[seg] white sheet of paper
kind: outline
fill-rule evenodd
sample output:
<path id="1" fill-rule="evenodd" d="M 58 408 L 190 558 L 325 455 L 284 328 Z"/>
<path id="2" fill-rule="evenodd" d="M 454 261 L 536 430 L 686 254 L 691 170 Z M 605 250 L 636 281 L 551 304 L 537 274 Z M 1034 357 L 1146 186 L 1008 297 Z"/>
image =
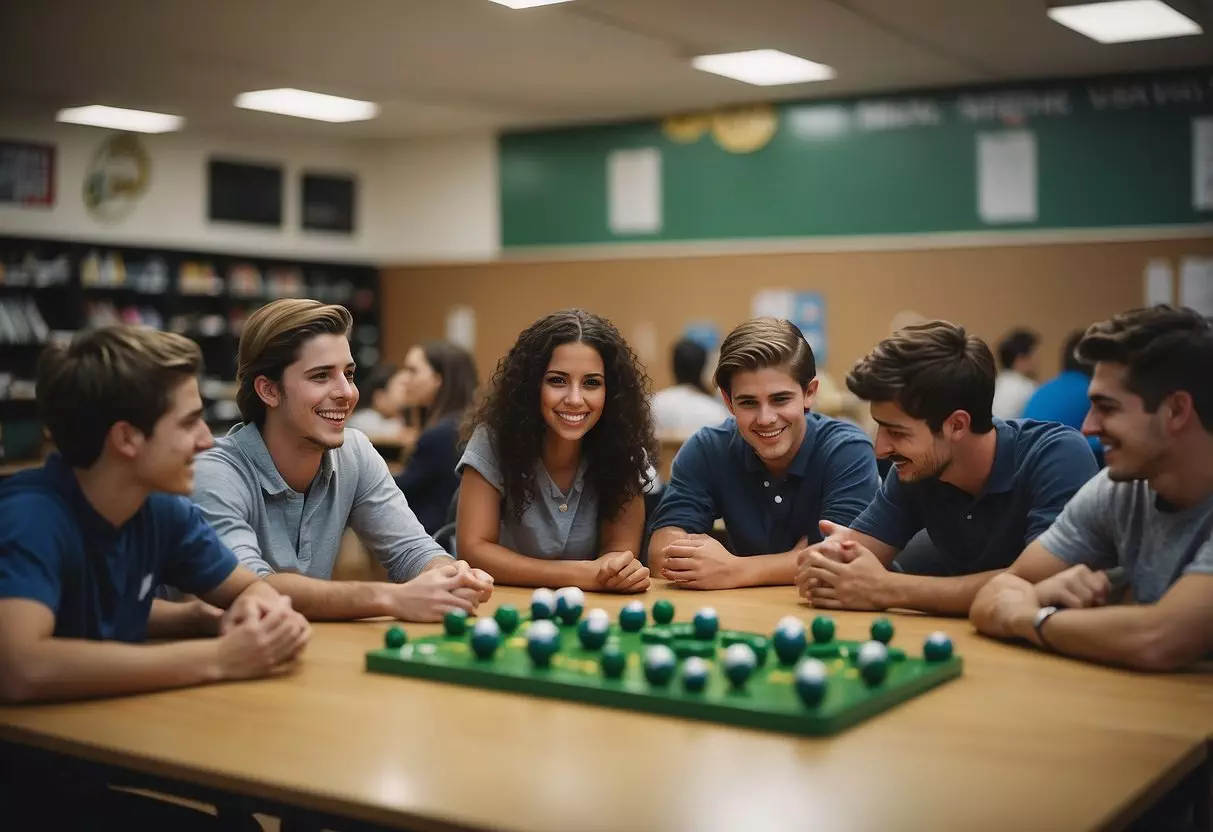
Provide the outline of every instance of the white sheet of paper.
<path id="1" fill-rule="evenodd" d="M 1180 304 L 1189 307 L 1203 315 L 1213 315 L 1213 258 L 1187 257 L 1182 260 L 1180 275 Z"/>
<path id="2" fill-rule="evenodd" d="M 445 322 L 445 339 L 461 347 L 470 352 L 474 350 L 476 338 L 476 321 L 475 310 L 469 306 L 462 305 L 451 307 L 447 312 Z"/>
<path id="3" fill-rule="evenodd" d="M 1213 210 L 1213 116 L 1203 116 L 1192 119 L 1193 138 L 1193 155 L 1192 166 L 1193 188 L 1193 205 L 1196 210 Z"/>
<path id="4" fill-rule="evenodd" d="M 662 194 L 661 153 L 656 147 L 613 151 L 607 159 L 608 197 L 608 212 L 611 231 L 616 234 L 648 234 L 660 232 L 662 225 Z"/>
<path id="5" fill-rule="evenodd" d="M 796 293 L 790 290 L 774 289 L 767 289 L 756 292 L 752 299 L 752 317 L 771 317 L 790 320 L 795 317 L 796 305 Z"/>
<path id="6" fill-rule="evenodd" d="M 1030 222 L 1037 220 L 1037 152 L 1035 135 L 1027 129 L 980 133 L 978 137 L 978 208 L 981 219 L 988 223 Z"/>
<path id="7" fill-rule="evenodd" d="M 1174 282 L 1174 274 L 1170 261 L 1163 259 L 1155 259 L 1148 262 L 1144 275 L 1144 300 L 1146 306 L 1150 306 L 1163 304 L 1170 305 L 1175 303 Z"/>

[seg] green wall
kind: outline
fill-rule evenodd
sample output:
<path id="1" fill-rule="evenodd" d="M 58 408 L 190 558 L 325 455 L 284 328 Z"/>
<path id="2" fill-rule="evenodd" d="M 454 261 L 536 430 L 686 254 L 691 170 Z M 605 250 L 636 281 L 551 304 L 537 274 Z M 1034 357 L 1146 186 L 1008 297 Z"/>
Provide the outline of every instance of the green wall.
<path id="1" fill-rule="evenodd" d="M 1193 117 L 1213 113 L 1213 68 L 1178 73 L 847 100 L 798 102 L 775 105 L 779 125 L 767 146 L 748 154 L 725 151 L 709 133 L 688 144 L 670 140 L 658 121 L 505 135 L 499 141 L 503 245 L 507 247 L 628 242 L 969 231 L 997 229 L 1106 227 L 1211 222 L 1213 211 L 1195 209 L 1193 197 Z M 1038 214 L 1034 221 L 985 223 L 978 213 L 978 134 L 1020 128 L 1031 130 L 1036 137 Z M 663 225 L 659 233 L 618 235 L 608 227 L 607 158 L 616 149 L 652 147 L 662 150 Z M 824 118 L 845 121 L 842 132 L 807 129 Z M 901 118 L 900 126 L 872 127 L 871 114 Z"/>

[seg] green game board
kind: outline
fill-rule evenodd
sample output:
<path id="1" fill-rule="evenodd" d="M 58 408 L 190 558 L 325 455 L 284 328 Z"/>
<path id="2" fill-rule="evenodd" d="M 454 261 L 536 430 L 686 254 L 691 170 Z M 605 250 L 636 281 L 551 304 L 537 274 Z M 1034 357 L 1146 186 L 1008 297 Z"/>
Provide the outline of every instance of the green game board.
<path id="1" fill-rule="evenodd" d="M 891 639 L 885 680 L 870 686 L 861 676 L 853 660 L 861 643 L 834 639 L 818 644 L 810 638 L 804 658 L 819 658 L 829 670 L 826 693 L 816 706 L 805 705 L 793 687 L 795 665 L 783 665 L 770 648 L 742 689 L 734 689 L 719 664 L 727 644 L 739 641 L 769 648 L 770 636 L 723 630 L 707 645 L 691 638 L 689 621 L 661 626 L 651 623 L 639 632 L 624 632 L 617 621 L 611 621 L 608 643 L 615 642 L 626 654 L 626 667 L 620 679 L 605 678 L 599 664 L 600 651 L 582 647 L 574 625 L 559 625 L 561 646 L 547 668 L 536 668 L 527 652 L 526 633 L 531 621 L 524 620 L 514 634 L 503 637 L 494 657 L 480 660 L 471 650 L 468 635 L 435 635 L 412 640 L 400 647 L 384 647 L 366 653 L 367 671 L 414 677 L 753 728 L 804 735 L 832 735 L 962 674 L 962 660 L 957 656 L 927 662 L 920 644 L 910 654 Z M 659 687 L 647 682 L 641 662 L 645 649 L 655 641 L 672 645 L 679 655 L 679 667 L 670 683 Z M 701 693 L 684 690 L 680 667 L 687 652 L 701 654 L 709 663 L 708 683 Z"/>

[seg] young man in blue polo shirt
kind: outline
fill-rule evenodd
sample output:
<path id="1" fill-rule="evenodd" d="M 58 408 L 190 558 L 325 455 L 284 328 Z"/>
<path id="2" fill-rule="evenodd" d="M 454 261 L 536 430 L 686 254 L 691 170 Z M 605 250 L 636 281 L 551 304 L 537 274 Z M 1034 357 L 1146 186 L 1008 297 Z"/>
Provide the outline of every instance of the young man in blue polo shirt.
<path id="1" fill-rule="evenodd" d="M 58 450 L 41 468 L 17 474 L 0 485 L 0 701 L 8 703 L 104 697 L 288 672 L 308 641 L 309 626 L 284 597 L 240 565 L 189 501 L 194 455 L 213 443 L 203 415 L 197 380 L 202 358 L 196 345 L 184 337 L 121 325 L 80 335 L 69 345 L 48 346 L 38 362 L 37 393 L 43 419 Z M 144 801 L 71 778 L 72 791 L 29 808 L 45 828 L 91 827 L 119 815 L 120 828 L 177 828 L 179 809 L 157 801 Z M 0 781 L 0 804 L 7 820 L 22 816 L 24 796 L 44 794 L 45 780 L 25 788 L 36 777 L 24 762 Z M 169 584 L 200 599 L 185 605 L 153 598 L 159 584 Z M 170 640 L 152 645 L 142 643 L 149 638 Z M 192 812 L 182 822 L 199 822 Z"/>
<path id="2" fill-rule="evenodd" d="M 1028 543 L 1048 528 L 1067 502 L 1097 470 L 1091 450 L 1080 433 L 1058 424 L 994 419 L 991 412 L 995 382 L 995 363 L 987 344 L 954 324 L 938 321 L 902 328 L 856 364 L 847 378 L 849 390 L 868 403 L 877 426 L 876 453 L 894 463 L 873 503 L 850 524 L 822 524 L 830 538 L 802 555 L 796 581 L 802 595 L 816 607 L 835 609 L 909 609 L 941 614 L 965 615 L 979 588 L 997 572 L 1009 566 Z M 939 558 L 929 574 L 916 574 L 915 564 L 893 569 L 895 557 L 924 528 Z"/>
<path id="3" fill-rule="evenodd" d="M 671 477 L 651 521 L 650 570 L 689 589 L 721 589 L 747 586 L 791 584 L 796 574 L 798 552 L 810 543 L 820 541 L 819 520 L 847 525 L 869 502 L 880 484 L 871 442 L 856 426 L 809 412 L 817 387 L 815 359 L 798 327 L 785 320 L 758 318 L 736 327 L 722 343 L 715 378 L 733 418 L 717 426 L 700 429 L 683 445 L 673 463 Z M 732 552 L 709 534 L 717 517 L 724 520 Z"/>

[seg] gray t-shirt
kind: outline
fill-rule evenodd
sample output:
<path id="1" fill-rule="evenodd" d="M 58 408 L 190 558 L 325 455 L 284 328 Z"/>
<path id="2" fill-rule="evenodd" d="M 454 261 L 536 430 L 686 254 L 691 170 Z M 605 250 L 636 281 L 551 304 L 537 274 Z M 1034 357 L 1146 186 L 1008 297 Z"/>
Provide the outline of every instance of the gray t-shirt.
<path id="1" fill-rule="evenodd" d="M 1037 539 L 1046 549 L 1069 565 L 1085 564 L 1095 571 L 1121 567 L 1138 603 L 1155 603 L 1185 574 L 1213 574 L 1213 494 L 1195 506 L 1179 511 L 1158 507 L 1158 496 L 1145 481 L 1113 482 L 1105 469 L 1085 484 L 1069 502 L 1053 524 Z"/>
<path id="2" fill-rule="evenodd" d="M 541 460 L 536 461 L 534 498 L 519 520 L 504 498 L 504 482 L 493 443 L 486 428 L 482 425 L 476 428 L 456 468 L 456 472 L 461 475 L 466 467 L 474 468 L 503 496 L 498 543 L 518 553 L 537 558 L 552 560 L 589 560 L 598 556 L 598 500 L 593 485 L 585 479 L 587 461 L 582 459 L 572 488 L 567 494 L 559 489 L 548 474 Z"/>
<path id="3" fill-rule="evenodd" d="M 281 477 L 256 425 L 246 424 L 237 426 L 196 458 L 193 499 L 223 541 L 238 557 L 241 563 L 262 577 L 277 572 L 293 572 L 320 579 L 331 579 L 345 529 L 350 526 L 396 582 L 411 580 L 433 557 L 449 556 L 425 531 L 392 478 L 385 461 L 362 432 L 347 429 L 343 446 L 325 451 L 321 466 L 306 495 L 291 489 Z"/>

